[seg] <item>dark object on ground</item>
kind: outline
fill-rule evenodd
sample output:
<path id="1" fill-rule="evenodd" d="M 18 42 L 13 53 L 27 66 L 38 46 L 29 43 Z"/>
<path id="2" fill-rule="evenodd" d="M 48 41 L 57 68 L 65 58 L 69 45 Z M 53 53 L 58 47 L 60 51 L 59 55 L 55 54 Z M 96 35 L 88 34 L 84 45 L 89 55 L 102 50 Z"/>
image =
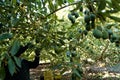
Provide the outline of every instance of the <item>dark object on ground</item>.
<path id="1" fill-rule="evenodd" d="M 35 57 L 34 61 L 33 62 L 25 60 L 26 59 L 21 59 L 21 67 L 16 66 L 17 68 L 16 73 L 12 74 L 14 75 L 12 77 L 10 73 L 9 74 L 8 66 L 6 66 L 6 76 L 4 80 L 30 80 L 30 75 L 29 70 L 32 68 L 36 68 L 39 64 L 39 57 L 38 50 L 39 52 L 41 51 L 39 50 L 38 49 L 38 47 L 35 51 L 36 56 Z M 21 46 L 17 54 L 16 53 L 16 57 L 18 57 L 29 48 L 28 46 L 30 45 L 25 45 L 27 46 Z M 37 49 L 37 54 L 36 52 Z"/>

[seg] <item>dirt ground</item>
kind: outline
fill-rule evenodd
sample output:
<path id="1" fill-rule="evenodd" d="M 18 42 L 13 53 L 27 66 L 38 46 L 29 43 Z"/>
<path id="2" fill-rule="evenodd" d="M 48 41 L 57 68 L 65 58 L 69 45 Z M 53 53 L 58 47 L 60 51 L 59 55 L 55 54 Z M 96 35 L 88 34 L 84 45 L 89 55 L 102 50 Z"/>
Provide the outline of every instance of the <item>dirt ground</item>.
<path id="1" fill-rule="evenodd" d="M 30 70 L 30 76 L 31 80 L 40 80 L 40 76 L 43 75 L 43 71 L 47 68 L 46 67 L 50 66 L 47 64 L 48 65 L 44 64 L 46 65 L 39 65 L 37 68 L 33 69 Z M 63 80 L 70 80 L 70 76 L 68 74 L 61 77 L 65 79 L 61 79 Z"/>
<path id="2" fill-rule="evenodd" d="M 120 73 L 114 74 L 116 73 L 101 73 L 103 74 L 99 73 L 100 74 L 96 73 L 88 73 L 86 77 L 84 74 L 84 78 L 81 80 L 120 80 Z M 41 71 L 49 65 L 40 65 L 35 69 L 31 69 L 30 72 L 30 76 L 31 80 L 40 80 L 40 77 L 43 73 L 43 71 Z M 65 77 L 61 80 L 70 80 L 70 76 L 69 75 L 63 76 L 61 77 Z M 104 76 L 102 75 L 107 76 L 109 77 L 104 77 L 104 78 L 99 75 L 101 75 Z M 119 75 L 119 78 L 115 76 L 118 75 Z M 89 74 L 91 75 L 88 75 Z"/>
<path id="3" fill-rule="evenodd" d="M 40 76 L 42 73 L 42 71 L 41 70 L 46 66 L 42 65 L 40 65 L 35 69 L 31 69 L 30 72 L 30 76 L 31 80 L 40 80 Z"/>

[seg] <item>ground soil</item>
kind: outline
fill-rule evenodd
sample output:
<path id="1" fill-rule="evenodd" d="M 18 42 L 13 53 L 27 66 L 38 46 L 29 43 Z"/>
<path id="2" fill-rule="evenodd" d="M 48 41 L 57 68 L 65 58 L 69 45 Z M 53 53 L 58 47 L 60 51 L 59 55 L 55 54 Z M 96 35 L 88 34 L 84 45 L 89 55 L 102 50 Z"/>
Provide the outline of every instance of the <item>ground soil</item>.
<path id="1" fill-rule="evenodd" d="M 97 72 L 99 73 L 95 72 L 88 72 L 83 76 L 85 77 L 81 80 L 120 80 L 120 73 L 107 73 L 105 72 L 101 73 Z M 40 80 L 40 77 L 43 73 L 43 69 L 44 69 L 48 66 L 50 65 L 46 64 L 48 65 L 44 64 L 41 64 L 43 65 L 39 65 L 37 68 L 33 69 L 30 70 L 30 76 L 31 80 Z M 70 80 L 70 74 L 63 76 L 63 79 L 61 80 Z M 101 75 L 104 76 L 108 76 L 106 77 L 101 77 Z M 116 77 L 116 75 L 119 75 L 119 77 Z"/>

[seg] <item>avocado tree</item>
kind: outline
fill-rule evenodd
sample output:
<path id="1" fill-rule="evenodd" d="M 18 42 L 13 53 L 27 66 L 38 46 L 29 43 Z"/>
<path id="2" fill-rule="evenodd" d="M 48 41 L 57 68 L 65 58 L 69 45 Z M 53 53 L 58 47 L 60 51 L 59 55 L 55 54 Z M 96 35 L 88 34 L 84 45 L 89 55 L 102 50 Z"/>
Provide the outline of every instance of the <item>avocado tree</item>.
<path id="1" fill-rule="evenodd" d="M 35 46 L 40 47 L 42 48 L 42 52 L 41 59 L 44 60 L 48 59 L 51 61 L 51 65 L 55 66 L 58 62 L 60 65 L 64 64 L 64 67 L 68 66 L 73 69 L 73 73 L 79 77 L 80 77 L 82 72 L 78 70 L 78 67 L 80 67 L 80 62 L 83 58 L 82 57 L 86 58 L 91 58 L 95 60 L 104 60 L 104 58 L 109 56 L 114 59 L 113 60 L 118 61 L 119 61 L 119 56 L 118 56 L 114 57 L 110 55 L 116 55 L 111 53 L 116 53 L 119 55 L 120 49 L 120 26 L 119 24 L 120 20 L 120 16 L 115 16 L 119 14 L 120 8 L 120 1 L 118 0 L 1 0 L 0 3 L 0 35 L 0 52 L 1 50 L 0 57 L 0 78 L 3 80 L 5 76 L 4 66 L 7 65 L 12 76 L 16 70 L 16 63 L 19 67 L 20 65 L 20 60 L 13 55 L 18 51 L 20 44 L 24 45 L 29 42 L 32 42 Z M 34 58 L 32 56 L 28 57 L 29 54 L 33 55 L 32 54 L 32 50 L 34 49 L 32 49 L 25 52 L 24 57 L 28 59 Z M 58 12 L 62 10 L 65 9 L 65 12 L 60 13 Z M 63 14 L 62 13 L 68 13 L 59 18 L 59 16 Z M 13 49 L 9 50 L 9 48 L 11 45 Z M 68 65 L 65 61 L 69 61 Z M 104 56 L 105 53 L 110 53 L 105 55 Z M 72 67 L 71 65 L 72 62 Z"/>

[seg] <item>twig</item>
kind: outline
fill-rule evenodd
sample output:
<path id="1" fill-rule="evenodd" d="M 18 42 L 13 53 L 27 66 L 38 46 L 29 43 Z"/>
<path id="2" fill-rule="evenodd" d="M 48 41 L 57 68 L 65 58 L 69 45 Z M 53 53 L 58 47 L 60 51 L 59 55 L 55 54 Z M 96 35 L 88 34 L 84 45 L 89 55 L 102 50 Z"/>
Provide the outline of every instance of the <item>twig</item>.
<path id="1" fill-rule="evenodd" d="M 103 60 L 104 54 L 107 49 L 109 45 L 109 43 L 108 41 L 105 47 L 101 53 L 101 55 L 99 59 L 97 60 Z"/>

